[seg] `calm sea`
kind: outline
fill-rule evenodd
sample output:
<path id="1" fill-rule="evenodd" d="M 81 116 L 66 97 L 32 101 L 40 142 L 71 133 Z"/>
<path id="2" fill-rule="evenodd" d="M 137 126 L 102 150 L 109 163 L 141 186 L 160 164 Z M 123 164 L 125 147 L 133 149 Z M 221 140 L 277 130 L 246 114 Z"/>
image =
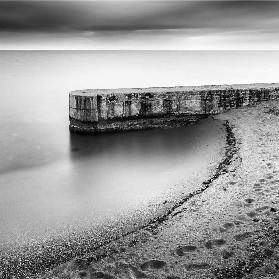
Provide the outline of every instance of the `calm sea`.
<path id="1" fill-rule="evenodd" d="M 188 127 L 170 130 L 160 130 L 93 136 L 84 136 L 70 135 L 68 129 L 68 92 L 77 89 L 190 85 L 261 82 L 278 82 L 279 52 L 249 51 L 75 51 L 0 51 L 0 58 L 0 210 L 0 251 L 2 256 L 24 246 L 37 247 L 43 243 L 57 239 L 78 238 L 80 232 L 90 231 L 91 235 L 99 244 L 105 235 L 100 235 L 100 227 L 107 235 L 134 228 L 136 222 L 146 222 L 170 206 L 178 199 L 197 188 L 217 164 L 224 152 L 225 136 L 222 124 L 210 119 Z M 114 224 L 118 224 L 119 231 L 112 230 Z M 25 252 L 16 254 L 25 257 Z"/>

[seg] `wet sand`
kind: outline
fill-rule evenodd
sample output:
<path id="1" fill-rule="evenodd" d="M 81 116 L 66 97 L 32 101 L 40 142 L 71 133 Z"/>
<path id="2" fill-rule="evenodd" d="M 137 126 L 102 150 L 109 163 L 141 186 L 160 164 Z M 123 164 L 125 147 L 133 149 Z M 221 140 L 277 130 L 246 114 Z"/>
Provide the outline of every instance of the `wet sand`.
<path id="1" fill-rule="evenodd" d="M 279 150 L 278 146 L 279 132 L 279 102 L 275 101 L 261 104 L 255 107 L 236 109 L 214 117 L 225 124 L 227 135 L 227 146 L 224 158 L 208 180 L 204 181 L 196 192 L 183 198 L 180 203 L 172 207 L 169 211 L 142 228 L 119 239 L 102 246 L 83 257 L 77 258 L 58 267 L 44 274 L 36 276 L 36 278 L 157 278 L 177 279 L 184 278 L 275 278 L 279 277 L 279 165 Z"/>

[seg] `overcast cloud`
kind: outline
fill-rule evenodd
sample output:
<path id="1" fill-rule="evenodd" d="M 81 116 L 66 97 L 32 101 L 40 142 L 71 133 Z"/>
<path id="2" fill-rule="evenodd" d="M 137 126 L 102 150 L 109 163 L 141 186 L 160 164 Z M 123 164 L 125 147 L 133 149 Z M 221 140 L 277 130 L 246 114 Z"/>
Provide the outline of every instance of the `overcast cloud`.
<path id="1" fill-rule="evenodd" d="M 228 49 L 256 49 L 260 48 L 267 49 L 279 49 L 279 42 L 277 38 L 279 34 L 279 2 L 275 1 L 102 1 L 0 1 L 0 48 L 39 48 L 44 46 L 48 48 L 84 48 L 135 49 L 139 48 L 178 49 Z"/>

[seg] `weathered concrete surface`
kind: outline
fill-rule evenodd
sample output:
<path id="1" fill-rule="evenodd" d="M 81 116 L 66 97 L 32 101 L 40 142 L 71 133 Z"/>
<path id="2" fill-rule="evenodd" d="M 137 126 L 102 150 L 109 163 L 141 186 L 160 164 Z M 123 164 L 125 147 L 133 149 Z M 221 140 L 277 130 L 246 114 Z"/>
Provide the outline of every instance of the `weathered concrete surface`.
<path id="1" fill-rule="evenodd" d="M 72 132 L 85 133 L 94 133 L 128 130 L 137 130 L 151 128 L 161 128 L 177 126 L 192 122 L 211 114 L 217 114 L 232 108 L 236 108 L 255 104 L 261 101 L 277 99 L 279 94 L 279 84 L 271 83 L 273 84 L 253 84 L 231 85 L 198 86 L 192 87 L 156 87 L 151 88 L 95 89 L 79 90 L 71 92 L 69 96 L 69 105 L 70 129 Z"/>

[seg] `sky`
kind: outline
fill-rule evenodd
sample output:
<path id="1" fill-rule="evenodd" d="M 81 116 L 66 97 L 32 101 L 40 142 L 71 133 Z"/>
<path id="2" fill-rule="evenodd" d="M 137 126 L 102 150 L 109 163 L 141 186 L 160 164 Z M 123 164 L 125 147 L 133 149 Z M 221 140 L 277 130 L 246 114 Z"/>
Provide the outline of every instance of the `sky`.
<path id="1" fill-rule="evenodd" d="M 169 49 L 176 50 L 252 50 L 279 50 L 279 1 L 200 1 L 162 1 L 158 0 L 152 1 L 135 0 L 131 1 L 53 1 L 28 1 L 22 0 L 10 1 L 0 1 L 0 49 L 104 49 L 127 50 L 147 49 L 162 50 Z"/>

